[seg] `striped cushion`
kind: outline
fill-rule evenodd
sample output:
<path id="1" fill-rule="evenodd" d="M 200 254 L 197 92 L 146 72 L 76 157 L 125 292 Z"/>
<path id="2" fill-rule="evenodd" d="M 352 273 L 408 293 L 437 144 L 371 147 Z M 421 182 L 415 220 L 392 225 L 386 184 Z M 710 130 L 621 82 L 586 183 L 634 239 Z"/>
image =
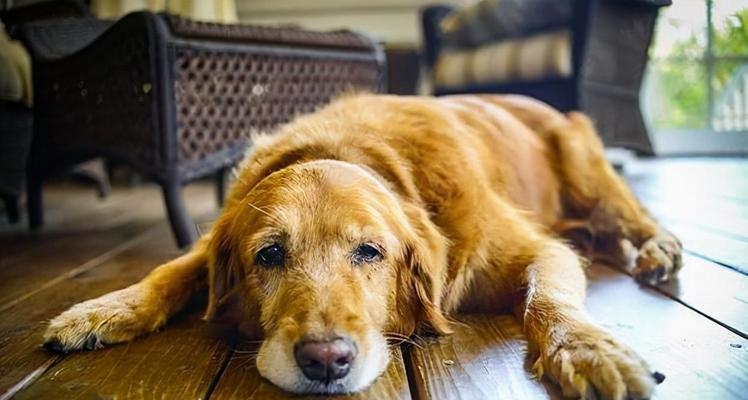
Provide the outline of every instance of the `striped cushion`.
<path id="1" fill-rule="evenodd" d="M 445 17 L 440 24 L 440 36 L 444 48 L 457 49 L 473 48 L 492 42 L 531 35 L 538 32 L 570 24 L 574 0 L 481 0 L 469 6 L 457 9 Z"/>
<path id="2" fill-rule="evenodd" d="M 435 66 L 435 81 L 438 86 L 460 86 L 474 84 L 540 80 L 557 77 L 568 77 L 571 73 L 571 36 L 569 30 L 563 30 L 535 35 L 525 38 L 489 43 L 472 50 L 452 50 L 446 49 L 440 53 Z"/>

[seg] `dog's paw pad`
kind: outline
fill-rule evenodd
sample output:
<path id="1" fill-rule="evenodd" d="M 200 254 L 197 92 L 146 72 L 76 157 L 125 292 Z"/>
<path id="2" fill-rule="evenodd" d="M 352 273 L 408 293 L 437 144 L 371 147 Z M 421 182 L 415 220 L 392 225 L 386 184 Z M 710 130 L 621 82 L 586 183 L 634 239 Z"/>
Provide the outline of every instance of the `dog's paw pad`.
<path id="1" fill-rule="evenodd" d="M 601 330 L 591 329 L 585 332 L 580 331 L 571 333 L 556 346 L 538 360 L 544 364 L 542 370 L 560 385 L 564 396 L 586 399 L 645 399 L 650 397 L 658 380 L 650 371 L 645 362 L 631 350 Z"/>
<path id="2" fill-rule="evenodd" d="M 637 281 L 648 284 L 658 284 L 666 282 L 676 275 L 682 264 L 682 246 L 679 240 L 672 235 L 666 232 L 661 233 L 645 242 L 639 250 L 633 274 Z"/>

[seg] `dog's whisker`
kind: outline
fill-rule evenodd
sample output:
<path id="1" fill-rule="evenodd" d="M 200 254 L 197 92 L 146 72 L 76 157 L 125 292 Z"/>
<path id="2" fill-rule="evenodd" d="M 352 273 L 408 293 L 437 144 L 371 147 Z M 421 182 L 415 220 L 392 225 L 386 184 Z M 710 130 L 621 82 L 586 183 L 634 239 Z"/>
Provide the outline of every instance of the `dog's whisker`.
<path id="1" fill-rule="evenodd" d="M 392 331 L 383 331 L 385 332 L 381 332 L 385 335 L 391 336 L 406 337 L 406 338 L 411 337 L 411 336 L 396 332 Z M 416 335 L 411 335 L 414 336 Z"/>
<path id="2" fill-rule="evenodd" d="M 241 342 L 243 344 L 261 344 L 265 341 L 263 340 L 246 340 L 242 339 Z"/>
<path id="3" fill-rule="evenodd" d="M 257 355 L 259 352 L 259 350 L 234 350 L 234 353 L 239 354 L 252 354 Z"/>
<path id="4" fill-rule="evenodd" d="M 410 344 L 419 348 L 423 348 L 423 346 L 411 338 L 403 334 L 395 332 L 384 332 L 383 335 L 389 340 L 393 341 L 392 346 L 398 346 L 402 344 L 402 343 L 406 343 Z"/>

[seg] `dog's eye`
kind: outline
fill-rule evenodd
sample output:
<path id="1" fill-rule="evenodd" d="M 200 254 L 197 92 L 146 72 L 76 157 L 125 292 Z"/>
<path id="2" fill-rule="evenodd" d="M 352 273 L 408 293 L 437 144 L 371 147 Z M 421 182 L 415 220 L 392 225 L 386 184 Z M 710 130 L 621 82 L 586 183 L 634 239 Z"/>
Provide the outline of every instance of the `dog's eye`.
<path id="1" fill-rule="evenodd" d="M 364 243 L 357 247 L 353 254 L 353 260 L 355 264 L 374 262 L 380 260 L 383 256 L 380 250 L 372 244 Z"/>
<path id="2" fill-rule="evenodd" d="M 262 249 L 257 253 L 255 259 L 256 263 L 266 267 L 270 267 L 279 266 L 283 265 L 285 260 L 285 249 L 281 245 L 277 244 L 273 244 Z"/>

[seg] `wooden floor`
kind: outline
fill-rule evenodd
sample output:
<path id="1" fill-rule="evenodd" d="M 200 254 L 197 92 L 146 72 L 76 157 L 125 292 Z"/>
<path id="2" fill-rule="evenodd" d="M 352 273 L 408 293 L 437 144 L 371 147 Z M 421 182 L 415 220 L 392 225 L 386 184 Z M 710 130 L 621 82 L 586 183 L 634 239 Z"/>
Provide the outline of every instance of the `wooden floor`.
<path id="1" fill-rule="evenodd" d="M 152 267 L 179 254 L 164 220 L 159 191 L 147 185 L 134 189 L 116 189 L 107 200 L 98 200 L 91 189 L 56 185 L 46 189 L 47 229 L 35 235 L 0 222 L 0 397 L 21 399 L 158 398 L 172 399 L 283 398 L 284 394 L 258 376 L 251 354 L 252 347 L 236 337 L 231 327 L 201 323 L 198 304 L 169 323 L 167 329 L 134 342 L 98 351 L 59 356 L 50 355 L 40 347 L 45 321 L 75 303 L 127 285 L 143 277 Z M 588 308 L 597 320 L 640 353 L 667 378 L 657 389 L 656 399 L 748 399 L 748 218 L 748 160 L 726 159 L 677 159 L 627 165 L 627 177 L 650 210 L 683 240 L 686 249 L 685 266 L 679 280 L 659 288 L 640 288 L 625 274 L 604 266 L 591 267 Z M 527 370 L 526 344 L 517 321 L 509 316 L 465 316 L 455 335 L 392 349 L 396 355 L 387 373 L 355 398 L 478 399 L 532 399 L 559 398 L 559 393 L 553 385 L 535 380 Z M 191 211 L 207 222 L 217 213 L 212 189 L 206 184 L 196 184 L 187 189 Z"/>

